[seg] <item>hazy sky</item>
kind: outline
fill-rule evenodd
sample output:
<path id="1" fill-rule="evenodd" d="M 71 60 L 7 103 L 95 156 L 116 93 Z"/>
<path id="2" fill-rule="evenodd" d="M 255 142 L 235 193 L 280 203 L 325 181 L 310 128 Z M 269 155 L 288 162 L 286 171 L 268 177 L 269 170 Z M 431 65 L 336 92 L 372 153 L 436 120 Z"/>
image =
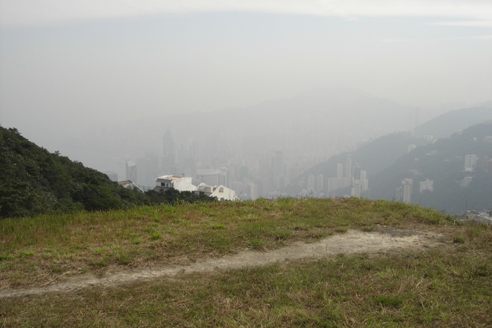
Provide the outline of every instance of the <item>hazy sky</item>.
<path id="1" fill-rule="evenodd" d="M 142 115 L 149 116 L 172 112 L 217 110 L 222 108 L 249 106 L 266 100 L 287 97 L 316 88 L 350 87 L 409 105 L 421 106 L 457 102 L 469 105 L 492 99 L 492 1 L 488 0 L 331 0 L 250 1 L 202 0 L 177 1 L 137 0 L 116 1 L 86 0 L 0 0 L 0 124 L 25 129 L 48 122 L 70 126 L 101 122 L 134 119 Z"/>

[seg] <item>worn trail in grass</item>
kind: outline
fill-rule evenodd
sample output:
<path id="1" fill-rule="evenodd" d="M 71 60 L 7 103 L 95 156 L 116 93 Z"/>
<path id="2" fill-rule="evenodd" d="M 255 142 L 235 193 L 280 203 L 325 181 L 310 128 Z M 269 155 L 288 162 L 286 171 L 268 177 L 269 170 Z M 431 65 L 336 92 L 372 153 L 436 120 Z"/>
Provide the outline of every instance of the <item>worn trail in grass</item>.
<path id="1" fill-rule="evenodd" d="M 314 243 L 297 242 L 292 245 L 271 251 L 246 251 L 233 255 L 229 255 L 218 258 L 203 259 L 187 265 L 179 265 L 165 266 L 141 270 L 128 270 L 115 273 L 99 278 L 91 274 L 74 277 L 63 282 L 43 287 L 23 289 L 8 289 L 0 291 L 0 298 L 15 297 L 31 295 L 37 295 L 56 292 L 69 292 L 92 286 L 111 287 L 124 283 L 129 283 L 137 281 L 154 279 L 159 277 L 218 270 L 237 269 L 264 265 L 281 261 L 296 260 L 304 258 L 318 258 L 342 253 L 345 254 L 366 252 L 370 253 L 402 249 L 413 249 L 417 250 L 425 248 L 435 247 L 443 244 L 443 235 L 429 232 L 424 233 L 415 231 L 386 228 L 381 228 L 380 231 L 368 232 L 350 230 L 346 233 L 329 237 Z"/>

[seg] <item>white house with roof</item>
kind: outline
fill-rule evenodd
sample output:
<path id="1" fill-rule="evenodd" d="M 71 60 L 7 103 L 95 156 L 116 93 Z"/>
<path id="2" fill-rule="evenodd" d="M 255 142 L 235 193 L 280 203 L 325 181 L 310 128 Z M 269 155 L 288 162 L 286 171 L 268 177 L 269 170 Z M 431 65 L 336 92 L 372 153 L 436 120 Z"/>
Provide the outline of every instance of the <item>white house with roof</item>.
<path id="1" fill-rule="evenodd" d="M 194 192 L 199 193 L 201 192 L 210 197 L 216 197 L 219 201 L 225 200 L 229 200 L 234 201 L 239 199 L 236 195 L 235 191 L 223 185 L 213 186 L 207 184 L 202 182 L 198 186 L 198 187 L 192 184 L 192 178 L 174 175 L 164 175 L 157 178 L 156 182 L 156 186 L 153 190 L 163 190 L 165 191 L 172 188 L 181 192 L 186 191 Z"/>
<path id="2" fill-rule="evenodd" d="M 207 195 L 211 197 L 216 197 L 219 201 L 226 200 L 234 201 L 239 199 L 236 195 L 235 191 L 229 188 L 222 185 L 216 186 L 211 186 L 204 183 L 200 183 L 197 188 L 196 192 L 202 192 Z"/>
<path id="3" fill-rule="evenodd" d="M 184 191 L 189 191 L 193 192 L 197 190 L 196 186 L 192 184 L 192 177 L 185 177 L 173 175 L 165 175 L 157 178 L 155 190 L 167 190 L 172 188 L 177 190 L 181 192 Z"/>

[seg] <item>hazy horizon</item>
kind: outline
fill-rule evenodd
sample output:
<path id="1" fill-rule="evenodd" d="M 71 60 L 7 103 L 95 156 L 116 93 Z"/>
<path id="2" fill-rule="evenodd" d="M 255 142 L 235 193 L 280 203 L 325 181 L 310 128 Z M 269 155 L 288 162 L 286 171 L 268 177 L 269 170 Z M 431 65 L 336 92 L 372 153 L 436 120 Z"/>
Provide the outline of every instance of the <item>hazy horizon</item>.
<path id="1" fill-rule="evenodd" d="M 0 124 L 5 127 L 15 127 L 26 137 L 51 151 L 58 150 L 74 159 L 105 169 L 109 164 L 98 164 L 109 150 L 105 147 L 121 148 L 121 153 L 112 155 L 111 161 L 133 157 L 138 141 L 142 150 L 163 137 L 160 133 L 150 134 L 153 117 L 165 120 L 172 115 L 185 115 L 184 127 L 195 120 L 193 112 L 213 113 L 230 108 L 251 110 L 277 100 L 292 99 L 317 90 L 349 89 L 358 90 L 386 103 L 391 99 L 396 107 L 409 107 L 401 119 L 407 120 L 410 108 L 419 108 L 420 122 L 449 110 L 468 107 L 492 100 L 492 3 L 486 1 L 440 0 L 430 1 L 368 2 L 359 0 L 345 1 L 202 1 L 156 2 L 151 0 L 118 2 L 112 1 L 0 0 Z M 345 140 L 373 137 L 390 129 L 372 125 L 368 130 L 351 132 Z M 332 121 L 345 122 L 341 115 L 327 104 L 321 110 Z M 139 134 L 142 139 L 126 140 L 125 133 Z M 131 131 L 134 124 L 146 121 L 139 126 L 143 131 Z M 333 145 L 324 156 L 345 145 L 339 142 L 338 148 Z M 163 129 L 177 123 L 162 122 Z M 301 113 L 305 110 L 299 103 L 297 109 Z M 309 121 L 316 125 L 315 114 Z M 346 112 L 352 110 L 346 102 Z"/>

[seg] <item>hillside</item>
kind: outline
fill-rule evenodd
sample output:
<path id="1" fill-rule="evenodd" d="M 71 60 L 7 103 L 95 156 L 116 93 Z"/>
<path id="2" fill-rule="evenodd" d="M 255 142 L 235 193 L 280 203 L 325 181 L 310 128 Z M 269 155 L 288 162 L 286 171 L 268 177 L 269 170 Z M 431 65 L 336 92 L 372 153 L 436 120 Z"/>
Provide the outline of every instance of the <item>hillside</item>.
<path id="1" fill-rule="evenodd" d="M 402 185 L 402 180 L 406 178 L 413 179 L 412 201 L 422 206 L 430 206 L 438 210 L 445 210 L 452 213 L 459 213 L 468 210 L 484 210 L 492 208 L 492 198 L 490 194 L 492 183 L 492 123 L 483 123 L 468 128 L 447 138 L 439 139 L 435 143 L 417 148 L 404 156 L 371 180 L 370 197 L 376 199 L 393 199 L 397 188 Z M 478 158 L 474 171 L 464 171 L 465 156 L 475 154 Z M 419 183 L 428 179 L 433 181 L 433 191 L 425 190 L 420 194 L 419 189 Z"/>
<path id="2" fill-rule="evenodd" d="M 382 326 L 469 327 L 492 325 L 492 317 L 488 306 L 491 300 L 492 255 L 491 251 L 492 231 L 490 226 L 457 224 L 449 217 L 435 211 L 401 203 L 352 198 L 348 199 L 308 199 L 304 198 L 234 202 L 220 202 L 136 207 L 130 210 L 43 216 L 13 220 L 0 220 L 0 317 L 4 326 L 90 327 L 95 326 L 140 327 L 235 327 L 239 326 L 292 327 L 378 327 Z"/>
<path id="3" fill-rule="evenodd" d="M 417 136 L 422 136 L 429 135 L 438 138 L 446 138 L 457 132 L 462 130 L 472 125 L 492 120 L 492 104 L 484 104 L 483 106 L 479 107 L 461 109 L 448 112 L 432 119 L 416 127 L 414 131 Z"/>
<path id="4" fill-rule="evenodd" d="M 85 167 L 82 163 L 73 161 L 57 152 L 51 153 L 25 138 L 14 128 L 8 129 L 0 127 L 0 218 L 30 216 L 42 213 L 60 213 L 84 210 L 91 211 L 126 208 L 137 205 L 176 201 L 181 199 L 186 201 L 205 200 L 212 200 L 205 196 L 173 192 L 159 193 L 151 191 L 144 194 L 134 190 L 124 188 L 109 179 L 105 174 L 90 168 Z"/>
<path id="5" fill-rule="evenodd" d="M 392 133 L 370 141 L 353 152 L 345 152 L 332 157 L 328 160 L 313 167 L 296 178 L 286 189 L 286 193 L 293 196 L 299 194 L 306 184 L 309 175 L 317 176 L 322 173 L 325 179 L 337 177 L 337 164 L 339 163 L 345 166 L 348 157 L 352 158 L 354 165 L 357 163 L 361 169 L 366 171 L 369 179 L 384 170 L 408 152 L 408 146 L 412 145 L 423 145 L 427 143 L 426 139 L 414 137 L 406 133 Z"/>

